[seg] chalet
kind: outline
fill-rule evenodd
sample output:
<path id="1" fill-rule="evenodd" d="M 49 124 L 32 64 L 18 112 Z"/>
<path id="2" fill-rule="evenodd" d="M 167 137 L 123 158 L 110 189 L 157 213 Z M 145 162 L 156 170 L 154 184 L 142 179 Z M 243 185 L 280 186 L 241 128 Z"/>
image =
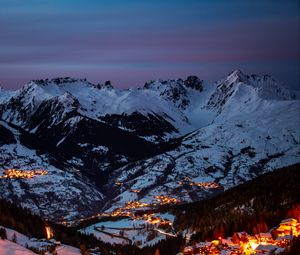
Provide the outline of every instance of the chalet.
<path id="1" fill-rule="evenodd" d="M 208 252 L 210 249 L 211 243 L 209 242 L 201 242 L 196 244 L 196 249 L 197 253 L 201 254 L 205 253 L 204 254 Z"/>
<path id="2" fill-rule="evenodd" d="M 269 233 L 260 233 L 256 235 L 255 236 L 259 243 L 265 244 L 268 243 L 272 243 L 274 242 L 271 234 Z"/>
<path id="3" fill-rule="evenodd" d="M 290 235 L 299 236 L 300 234 L 300 223 L 296 222 L 298 221 L 292 218 L 289 218 L 287 219 L 282 220 L 278 228 L 274 231 L 276 235 L 281 236 Z"/>
<path id="4" fill-rule="evenodd" d="M 245 243 L 248 242 L 248 234 L 245 232 L 235 232 L 232 237 L 232 242 L 235 244 Z"/>
<path id="5" fill-rule="evenodd" d="M 184 249 L 183 254 L 186 255 L 193 255 L 194 253 L 194 248 L 191 246 L 186 246 Z"/>
<path id="6" fill-rule="evenodd" d="M 284 219 L 280 224 L 278 228 L 273 228 L 272 233 L 260 233 L 254 236 L 249 235 L 245 232 L 235 232 L 231 238 L 224 239 L 214 240 L 210 242 L 202 242 L 198 243 L 194 246 L 189 246 L 184 249 L 184 255 L 198 255 L 202 254 L 217 255 L 248 255 L 252 254 L 261 255 L 276 255 L 282 254 L 285 250 L 290 244 L 294 237 L 300 235 L 300 224 L 297 220 L 293 219 Z M 274 231 L 278 231 L 277 233 Z"/>
<path id="7" fill-rule="evenodd" d="M 259 244 L 259 240 L 254 236 L 248 236 L 248 245 L 250 246 L 247 246 L 253 250 L 255 250 L 255 249 Z"/>
<path id="8" fill-rule="evenodd" d="M 294 237 L 290 235 L 287 235 L 283 236 L 278 236 L 275 241 L 276 245 L 280 247 L 285 247 L 289 245 L 293 238 Z"/>
<path id="9" fill-rule="evenodd" d="M 234 246 L 235 245 L 232 240 L 231 238 L 226 238 L 228 239 L 222 239 L 221 242 L 223 245 L 228 246 Z"/>
<path id="10" fill-rule="evenodd" d="M 221 255 L 234 255 L 234 252 L 230 250 L 222 250 L 221 253 Z"/>
<path id="11" fill-rule="evenodd" d="M 219 244 L 213 243 L 213 242 L 212 240 L 210 247 L 209 245 L 207 252 L 209 253 L 207 254 L 219 255 L 220 253 L 220 252 L 217 246 Z"/>
<path id="12" fill-rule="evenodd" d="M 233 245 L 235 246 L 230 246 L 229 245 L 228 250 L 232 252 L 230 253 L 233 255 L 238 255 L 243 254 L 243 252 L 240 245 Z"/>
<path id="13" fill-rule="evenodd" d="M 278 254 L 278 252 L 283 252 L 284 249 L 281 248 L 277 246 L 273 245 L 268 245 L 270 244 L 266 245 L 260 244 L 255 250 L 255 254 L 259 255 L 263 254 L 265 255 Z"/>
<path id="14" fill-rule="evenodd" d="M 290 226 L 294 225 L 294 227 L 297 223 L 297 220 L 292 218 L 287 218 L 289 219 L 285 219 L 281 221 L 280 225 L 286 226 Z"/>

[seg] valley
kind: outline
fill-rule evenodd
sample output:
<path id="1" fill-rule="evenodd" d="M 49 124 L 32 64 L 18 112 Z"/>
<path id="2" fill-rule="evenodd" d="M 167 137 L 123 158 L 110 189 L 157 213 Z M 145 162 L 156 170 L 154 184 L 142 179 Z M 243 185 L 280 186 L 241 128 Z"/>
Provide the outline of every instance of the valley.
<path id="1" fill-rule="evenodd" d="M 247 75 L 236 69 L 223 79 L 215 82 L 206 82 L 195 76 L 190 76 L 185 79 L 149 81 L 142 88 L 124 89 L 115 89 L 111 86 L 90 83 L 85 79 L 61 78 L 32 81 L 15 91 L 0 91 L 0 172 L 1 198 L 27 209 L 53 224 L 59 224 L 68 228 L 74 228 L 86 236 L 92 235 L 108 245 L 133 246 L 141 250 L 171 242 L 181 243 L 193 241 L 191 229 L 178 227 L 184 223 L 175 208 L 213 199 L 262 175 L 270 173 L 276 169 L 299 163 L 300 153 L 299 113 L 300 109 L 299 93 L 284 88 L 281 83 L 266 75 Z"/>

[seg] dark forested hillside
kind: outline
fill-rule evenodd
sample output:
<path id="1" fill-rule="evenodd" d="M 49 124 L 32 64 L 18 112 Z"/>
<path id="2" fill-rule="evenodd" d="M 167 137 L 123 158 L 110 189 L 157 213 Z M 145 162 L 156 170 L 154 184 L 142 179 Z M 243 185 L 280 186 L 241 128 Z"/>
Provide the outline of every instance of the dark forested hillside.
<path id="1" fill-rule="evenodd" d="M 6 227 L 11 228 L 24 234 L 30 236 L 41 237 L 45 237 L 45 222 L 38 216 L 31 214 L 29 210 L 27 209 L 20 208 L 11 203 L 4 200 L 0 198 L 0 225 Z"/>
<path id="2" fill-rule="evenodd" d="M 270 173 L 265 174 L 253 180 L 229 190 L 209 200 L 179 206 L 174 211 L 176 215 L 175 224 L 177 230 L 183 230 L 188 228 L 198 233 L 194 236 L 195 240 L 204 240 L 222 236 L 230 236 L 236 231 L 246 231 L 249 233 L 266 232 L 270 227 L 276 226 L 284 217 L 297 217 L 296 211 L 300 209 L 296 205 L 300 203 L 300 164 L 289 166 Z"/>
<path id="3" fill-rule="evenodd" d="M 261 176 L 244 184 L 231 189 L 211 199 L 199 202 L 172 207 L 171 211 L 176 214 L 175 227 L 179 234 L 183 230 L 189 229 L 196 232 L 192 237 L 193 241 L 207 240 L 218 237 L 222 237 L 230 236 L 236 231 L 246 231 L 250 233 L 266 232 L 272 227 L 276 226 L 283 218 L 287 217 L 300 218 L 300 164 L 296 164 Z M 126 246 L 105 244 L 94 237 L 81 234 L 75 229 L 49 223 L 54 230 L 55 238 L 63 243 L 79 247 L 83 245 L 87 248 L 99 247 L 103 254 L 111 254 L 111 251 L 126 255 L 143 254 L 152 255 L 159 249 L 160 254 L 170 255 L 178 253 L 183 244 L 183 240 L 180 235 L 176 238 L 171 238 L 162 241 L 153 247 L 148 247 L 141 249 L 131 245 Z M 33 215 L 26 209 L 19 208 L 11 203 L 4 200 L 0 200 L 0 225 L 14 229 L 29 236 L 40 237 L 45 237 L 44 231 L 45 223 L 39 216 Z"/>
<path id="4" fill-rule="evenodd" d="M 45 229 L 46 222 L 42 219 L 39 216 L 31 214 L 28 209 L 20 208 L 9 202 L 2 199 L 0 199 L 0 225 L 9 228 L 13 229 L 28 236 L 28 237 L 45 238 L 46 234 Z M 136 247 L 132 246 L 122 246 L 120 245 L 113 247 L 98 240 L 93 236 L 83 235 L 73 228 L 66 227 L 61 225 L 53 224 L 48 222 L 46 223 L 50 225 L 54 232 L 54 237 L 58 240 L 65 244 L 71 245 L 79 248 L 83 246 L 89 248 L 99 247 L 102 255 L 111 254 L 112 251 L 116 252 L 120 252 L 120 254 L 128 255 L 133 254 L 139 254 L 140 250 Z"/>
<path id="5" fill-rule="evenodd" d="M 103 255 L 115 254 L 124 255 L 153 255 L 157 249 L 161 251 L 161 254 L 176 254 L 180 247 L 183 243 L 183 239 L 181 237 L 164 240 L 154 247 L 146 247 L 142 249 L 132 245 L 113 245 L 99 241 L 92 235 L 85 235 L 78 232 L 75 228 L 54 224 L 47 222 L 36 215 L 31 214 L 28 209 L 20 208 L 9 202 L 2 199 L 0 199 L 0 226 L 2 226 L 13 229 L 30 237 L 43 238 L 46 236 L 45 229 L 45 224 L 50 225 L 53 230 L 55 239 L 61 241 L 62 243 L 80 248 L 84 247 L 86 249 L 98 247 Z"/>

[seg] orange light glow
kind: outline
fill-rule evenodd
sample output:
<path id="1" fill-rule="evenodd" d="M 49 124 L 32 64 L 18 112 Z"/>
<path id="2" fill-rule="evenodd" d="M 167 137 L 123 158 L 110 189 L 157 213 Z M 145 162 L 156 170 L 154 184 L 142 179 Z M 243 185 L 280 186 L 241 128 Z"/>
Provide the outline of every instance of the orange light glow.
<path id="1" fill-rule="evenodd" d="M 53 237 L 53 233 L 50 227 L 51 226 L 45 226 L 46 233 L 46 237 L 48 240 L 52 238 Z"/>
<path id="2" fill-rule="evenodd" d="M 0 176 L 0 178 L 5 179 L 5 178 L 12 179 L 30 179 L 34 177 L 35 176 L 41 175 L 45 175 L 49 173 L 45 170 L 27 170 L 11 169 L 7 169 L 9 170 L 4 170 L 4 175 Z"/>
<path id="3" fill-rule="evenodd" d="M 232 238 L 228 238 L 223 241 L 222 239 L 216 240 L 209 242 L 205 242 L 204 245 L 198 245 L 202 248 L 196 248 L 198 247 L 197 243 L 191 252 L 190 247 L 192 246 L 187 246 L 188 249 L 184 249 L 184 255 L 199 254 L 206 254 L 208 255 L 219 254 L 223 251 L 227 251 L 232 252 L 229 254 L 248 255 L 257 254 L 261 254 L 261 250 L 255 250 L 260 249 L 258 245 L 263 245 L 268 246 L 276 250 L 278 247 L 286 249 L 290 246 L 291 240 L 299 235 L 300 226 L 300 222 L 294 219 L 286 219 L 281 222 L 279 227 L 273 229 L 277 234 L 279 238 L 274 239 L 270 233 L 260 233 L 254 236 L 249 235 L 243 231 L 245 238 L 232 245 L 229 243 L 232 243 Z M 234 238 L 238 238 L 239 235 L 234 234 Z"/>

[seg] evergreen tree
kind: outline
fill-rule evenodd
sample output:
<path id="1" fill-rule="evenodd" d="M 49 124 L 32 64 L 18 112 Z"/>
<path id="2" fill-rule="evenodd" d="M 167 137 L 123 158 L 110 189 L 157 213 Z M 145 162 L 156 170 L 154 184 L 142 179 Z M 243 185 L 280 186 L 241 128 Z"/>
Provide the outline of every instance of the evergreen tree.
<path id="1" fill-rule="evenodd" d="M 5 228 L 0 228 L 0 238 L 3 240 L 7 239 L 7 235 L 6 230 Z"/>
<path id="2" fill-rule="evenodd" d="M 12 236 L 12 242 L 17 243 L 17 237 L 15 231 Z"/>

